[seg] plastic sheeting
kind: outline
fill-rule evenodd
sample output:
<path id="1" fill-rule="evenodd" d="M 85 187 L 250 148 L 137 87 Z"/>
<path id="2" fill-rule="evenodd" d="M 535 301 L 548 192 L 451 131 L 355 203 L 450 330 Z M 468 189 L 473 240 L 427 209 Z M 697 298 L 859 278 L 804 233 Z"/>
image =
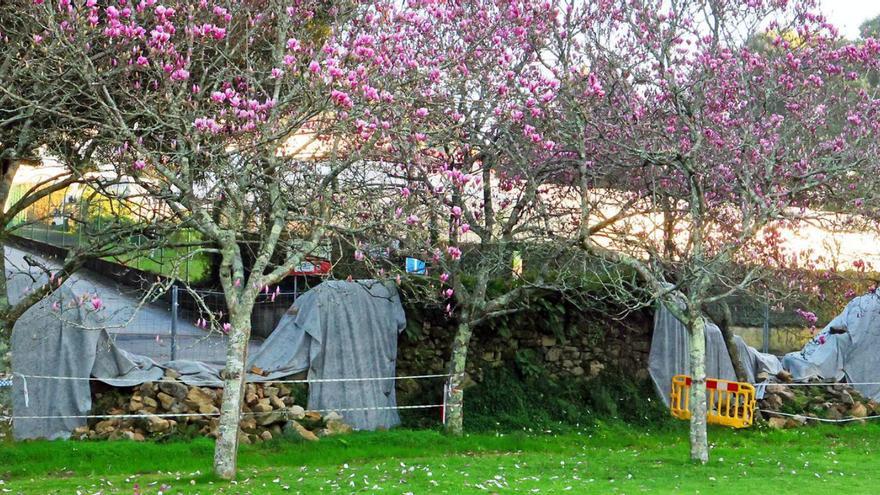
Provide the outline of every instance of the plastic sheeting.
<path id="1" fill-rule="evenodd" d="M 654 324 L 654 332 L 649 357 L 649 371 L 658 393 L 666 404 L 669 405 L 672 377 L 679 374 L 690 374 L 688 331 L 680 321 L 664 306 L 660 305 L 655 313 Z M 735 373 L 720 330 L 715 324 L 709 322 L 706 326 L 706 376 L 735 381 Z"/>
<path id="2" fill-rule="evenodd" d="M 261 368 L 266 380 L 291 375 L 308 369 L 308 379 L 383 378 L 394 377 L 396 373 L 397 340 L 406 323 L 404 312 L 396 289 L 376 281 L 327 281 L 301 296 L 279 323 L 275 330 L 249 362 L 249 367 Z M 310 384 L 308 408 L 313 410 L 366 409 L 370 410 L 343 412 L 345 421 L 357 429 L 389 428 L 399 424 L 394 380 L 320 382 Z"/>
<path id="3" fill-rule="evenodd" d="M 798 382 L 816 378 L 838 381 L 845 378 L 847 382 L 854 383 L 880 382 L 880 311 L 880 297 L 875 293 L 870 293 L 854 299 L 848 303 L 841 314 L 836 317 L 819 333 L 810 340 L 801 351 L 790 353 L 785 356 L 782 363 Z M 856 389 L 865 396 L 880 401 L 880 385 L 855 385 Z M 831 328 L 844 329 L 845 333 L 831 333 Z"/>
<path id="4" fill-rule="evenodd" d="M 68 438 L 75 427 L 86 425 L 86 419 L 75 417 L 89 414 L 91 407 L 90 383 L 86 380 L 65 380 L 34 378 L 32 376 L 97 377 L 110 384 L 126 385 L 159 379 L 165 373 L 148 358 L 133 355 L 116 347 L 105 330 L 101 329 L 96 313 L 87 309 L 87 304 L 70 305 L 76 298 L 70 289 L 64 286 L 51 296 L 29 308 L 14 326 L 12 338 L 13 396 L 13 414 L 19 418 L 14 420 L 13 431 L 15 439 L 42 438 Z M 60 304 L 57 311 L 51 307 L 59 298 L 69 304 Z"/>
<path id="5" fill-rule="evenodd" d="M 158 364 L 146 357 L 132 354 L 118 347 L 104 328 L 99 313 L 88 309 L 89 304 L 71 305 L 76 296 L 65 284 L 52 296 L 31 307 L 18 321 L 13 329 L 12 344 L 14 433 L 16 439 L 45 438 L 68 438 L 74 428 L 84 425 L 91 408 L 90 382 L 86 379 L 68 380 L 33 378 L 37 376 L 95 378 L 114 386 L 130 386 L 161 379 L 165 368 L 175 369 L 184 383 L 197 386 L 222 386 L 218 369 L 202 362 L 179 360 Z M 268 375 L 249 375 L 250 381 L 263 381 L 285 377 L 307 369 L 311 379 L 394 377 L 396 371 L 397 337 L 405 325 L 405 316 L 396 289 L 374 281 L 348 282 L 332 281 L 323 283 L 301 296 L 282 319 L 274 333 L 250 359 L 249 365 L 263 369 Z M 343 412 L 346 422 L 359 429 L 389 428 L 398 424 L 394 380 L 311 383 L 308 408 L 316 410 L 367 408 L 372 410 Z M 56 309 L 51 306 L 57 301 L 67 301 Z"/>
<path id="6" fill-rule="evenodd" d="M 649 371 L 658 393 L 665 404 L 669 404 L 672 377 L 679 374 L 690 375 L 689 348 L 689 337 L 687 329 L 667 308 L 661 305 L 655 313 L 654 330 L 649 358 Z M 736 381 L 736 375 L 720 328 L 712 322 L 707 322 L 705 331 L 706 349 L 706 377 Z M 762 372 L 774 375 L 782 369 L 778 359 L 772 355 L 762 353 L 747 345 L 738 335 L 733 338 L 738 351 L 738 356 L 750 382 L 754 383 L 756 376 Z"/>

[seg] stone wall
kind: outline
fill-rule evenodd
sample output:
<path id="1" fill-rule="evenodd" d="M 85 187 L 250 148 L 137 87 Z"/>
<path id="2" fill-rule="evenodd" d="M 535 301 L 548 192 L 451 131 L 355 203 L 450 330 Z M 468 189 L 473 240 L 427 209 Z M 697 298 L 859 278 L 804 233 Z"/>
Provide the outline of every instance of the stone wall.
<path id="1" fill-rule="evenodd" d="M 624 322 L 596 315 L 568 315 L 561 331 L 554 332 L 538 314 L 514 319 L 517 325 L 503 334 L 491 325 L 484 325 L 476 329 L 470 350 L 467 367 L 469 380 L 480 381 L 486 369 L 512 364 L 527 373 L 542 371 L 557 379 L 590 379 L 606 369 L 620 370 L 634 380 L 646 380 L 653 318 L 646 312 L 631 314 Z M 409 326 L 399 340 L 398 359 L 398 375 L 446 372 L 455 322 L 439 318 L 432 319 L 408 312 Z"/>

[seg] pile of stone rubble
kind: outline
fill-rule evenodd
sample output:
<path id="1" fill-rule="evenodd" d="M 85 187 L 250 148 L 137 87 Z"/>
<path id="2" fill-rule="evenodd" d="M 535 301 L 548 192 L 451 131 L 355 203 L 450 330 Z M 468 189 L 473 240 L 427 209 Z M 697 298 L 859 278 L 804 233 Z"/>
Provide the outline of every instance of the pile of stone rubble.
<path id="1" fill-rule="evenodd" d="M 93 390 L 93 415 L 141 415 L 136 418 L 102 418 L 90 420 L 87 425 L 74 430 L 72 437 L 79 439 L 129 439 L 138 441 L 175 435 L 216 437 L 223 389 L 217 388 L 190 386 L 178 380 L 179 375 L 172 370 L 167 370 L 162 381 L 145 383 L 135 387 L 104 387 L 100 390 Z M 246 387 L 245 398 L 240 425 L 240 442 L 245 443 L 261 442 L 284 436 L 290 436 L 314 442 L 323 436 L 348 433 L 353 430 L 338 413 L 332 412 L 325 415 L 315 411 L 308 411 L 296 404 L 291 388 L 283 384 L 248 383 Z M 186 416 L 169 417 L 172 413 Z"/>
<path id="2" fill-rule="evenodd" d="M 777 377 L 782 383 L 767 384 L 763 398 L 757 404 L 762 416 L 771 428 L 791 428 L 809 424 L 819 423 L 818 419 L 839 420 L 852 419 L 841 423 L 863 423 L 866 417 L 880 414 L 880 404 L 863 396 L 851 386 L 843 382 L 830 385 L 812 385 L 790 384 L 790 375 L 784 372 Z M 826 383 L 826 380 L 815 379 L 812 383 Z M 785 415 L 778 415 L 773 412 L 784 413 Z"/>

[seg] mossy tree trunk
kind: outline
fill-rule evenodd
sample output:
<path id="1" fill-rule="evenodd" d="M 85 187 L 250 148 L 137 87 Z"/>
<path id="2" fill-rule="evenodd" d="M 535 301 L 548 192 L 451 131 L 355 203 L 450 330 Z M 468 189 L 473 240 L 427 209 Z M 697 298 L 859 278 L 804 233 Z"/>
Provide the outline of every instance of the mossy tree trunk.
<path id="1" fill-rule="evenodd" d="M 704 464 L 708 461 L 707 418 L 706 373 L 705 359 L 706 355 L 705 338 L 705 319 L 699 312 L 689 311 L 689 357 L 692 380 L 689 401 L 691 413 L 690 426 L 690 456 L 692 461 Z"/>

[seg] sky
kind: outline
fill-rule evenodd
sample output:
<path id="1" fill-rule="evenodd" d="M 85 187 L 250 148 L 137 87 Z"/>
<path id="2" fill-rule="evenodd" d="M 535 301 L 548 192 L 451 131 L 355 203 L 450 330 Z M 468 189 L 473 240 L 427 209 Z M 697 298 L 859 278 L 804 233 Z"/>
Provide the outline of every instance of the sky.
<path id="1" fill-rule="evenodd" d="M 864 21 L 880 15 L 880 0 L 821 0 L 821 8 L 831 22 L 841 30 L 841 34 L 851 39 L 856 38 L 859 34 L 859 25 Z"/>

